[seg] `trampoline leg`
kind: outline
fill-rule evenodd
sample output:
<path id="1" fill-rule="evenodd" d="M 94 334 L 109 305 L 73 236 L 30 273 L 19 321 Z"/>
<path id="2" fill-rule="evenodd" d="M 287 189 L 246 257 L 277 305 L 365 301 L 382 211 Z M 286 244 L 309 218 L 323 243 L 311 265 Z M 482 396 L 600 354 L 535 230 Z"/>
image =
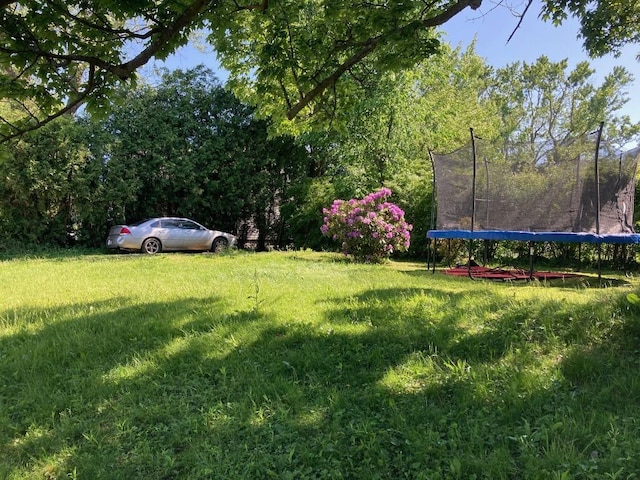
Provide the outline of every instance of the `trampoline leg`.
<path id="1" fill-rule="evenodd" d="M 428 239 L 427 256 L 427 271 L 431 269 L 433 274 L 435 272 L 436 254 L 436 245 L 437 239 Z"/>
<path id="2" fill-rule="evenodd" d="M 581 257 L 582 249 L 582 243 L 578 243 L 578 260 L 577 258 L 578 264 L 578 271 L 582 270 L 581 269 L 581 261 L 582 255 Z"/>
<path id="3" fill-rule="evenodd" d="M 489 260 L 489 240 L 484 240 L 484 245 L 483 260 L 483 264 L 486 266 L 488 264 Z"/>
<path id="4" fill-rule="evenodd" d="M 467 268 L 468 276 L 470 279 L 475 280 L 471 272 L 472 259 L 473 247 L 473 240 L 469 239 Z"/>
<path id="5" fill-rule="evenodd" d="M 437 246 L 437 239 L 433 239 L 433 258 L 432 273 L 435 273 L 436 268 L 436 264 Z"/>
<path id="6" fill-rule="evenodd" d="M 599 285 L 602 286 L 601 277 L 601 261 L 602 245 L 601 243 L 597 243 L 597 265 L 598 277 Z"/>
<path id="7" fill-rule="evenodd" d="M 529 279 L 531 282 L 534 278 L 534 243 L 533 241 L 529 241 Z"/>

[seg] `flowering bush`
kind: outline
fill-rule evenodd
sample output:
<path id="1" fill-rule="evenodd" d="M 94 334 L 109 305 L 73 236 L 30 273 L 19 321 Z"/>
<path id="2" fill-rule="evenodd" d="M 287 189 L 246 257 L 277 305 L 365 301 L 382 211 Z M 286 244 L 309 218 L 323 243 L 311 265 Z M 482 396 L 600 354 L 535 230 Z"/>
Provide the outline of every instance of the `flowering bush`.
<path id="1" fill-rule="evenodd" d="M 342 243 L 342 254 L 353 256 L 357 261 L 379 262 L 388 257 L 395 251 L 406 251 L 410 245 L 410 232 L 413 227 L 404 220 L 404 211 L 396 205 L 386 201 L 392 192 L 387 188 L 383 188 L 375 192 L 369 194 L 362 199 L 340 200 L 335 200 L 330 209 L 323 209 L 324 216 L 324 222 L 321 228 L 322 234 Z"/>

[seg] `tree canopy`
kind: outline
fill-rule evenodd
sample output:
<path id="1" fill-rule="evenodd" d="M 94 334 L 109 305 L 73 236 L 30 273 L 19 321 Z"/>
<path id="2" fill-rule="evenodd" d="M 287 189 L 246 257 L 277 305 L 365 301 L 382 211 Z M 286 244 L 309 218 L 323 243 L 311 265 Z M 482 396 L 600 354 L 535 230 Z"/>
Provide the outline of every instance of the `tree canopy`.
<path id="1" fill-rule="evenodd" d="M 290 120 L 331 116 L 356 89 L 366 87 L 368 79 L 382 73 L 411 67 L 437 52 L 440 44 L 435 30 L 467 7 L 478 8 L 482 0 L 406 0 L 402 2 L 361 2 L 353 0 L 130 0 L 124 1 L 0 0 L 0 99 L 10 103 L 13 114 L 0 116 L 0 140 L 13 137 L 85 104 L 90 111 L 104 111 L 118 83 L 135 80 L 135 72 L 152 58 L 164 59 L 187 41 L 195 30 L 205 30 L 224 67 L 230 71 L 231 84 L 241 97 L 259 105 L 261 113 L 285 124 Z M 585 44 L 595 55 L 619 48 L 624 41 L 638 41 L 638 14 L 640 7 L 636 2 L 567 2 L 547 0 L 545 10 L 547 17 L 559 23 L 569 14 L 578 15 L 582 21 Z M 629 23 L 624 26 L 612 24 L 620 8 Z"/>
<path id="2" fill-rule="evenodd" d="M 610 53 L 618 54 L 622 46 L 628 43 L 640 43 L 640 6 L 636 0 L 621 0 L 613 2 L 602 0 L 593 1 L 589 0 L 548 0 L 543 4 L 542 19 L 552 20 L 554 24 L 560 25 L 570 14 L 580 19 L 581 25 L 579 35 L 583 40 L 585 49 L 594 57 Z"/>

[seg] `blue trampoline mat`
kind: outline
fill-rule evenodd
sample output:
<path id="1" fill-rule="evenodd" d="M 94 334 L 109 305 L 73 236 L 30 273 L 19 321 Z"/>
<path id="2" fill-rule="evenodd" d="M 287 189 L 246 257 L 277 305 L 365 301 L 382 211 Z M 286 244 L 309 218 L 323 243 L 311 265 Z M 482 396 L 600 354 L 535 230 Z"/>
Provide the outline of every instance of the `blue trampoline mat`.
<path id="1" fill-rule="evenodd" d="M 583 233 L 561 232 L 542 232 L 520 231 L 480 230 L 476 231 L 464 230 L 429 230 L 427 233 L 427 238 L 440 239 L 461 239 L 496 240 L 529 241 L 542 242 L 546 241 L 553 242 L 600 243 L 635 244 L 640 243 L 640 234 L 603 234 Z"/>

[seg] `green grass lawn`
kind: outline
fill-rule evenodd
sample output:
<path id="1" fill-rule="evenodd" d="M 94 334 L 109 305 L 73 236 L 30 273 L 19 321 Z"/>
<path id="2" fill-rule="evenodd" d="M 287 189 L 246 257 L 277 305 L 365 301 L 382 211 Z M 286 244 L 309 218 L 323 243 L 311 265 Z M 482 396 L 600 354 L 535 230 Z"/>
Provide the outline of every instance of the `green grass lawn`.
<path id="1" fill-rule="evenodd" d="M 352 264 L 335 255 L 301 252 L 253 254 L 238 252 L 232 254 L 85 255 L 0 261 L 0 478 L 5 479 L 377 479 L 640 479 L 640 307 L 626 298 L 640 289 L 640 279 L 610 288 L 588 288 L 577 285 L 475 282 L 428 272 L 422 264 L 393 262 L 382 266 Z"/>

